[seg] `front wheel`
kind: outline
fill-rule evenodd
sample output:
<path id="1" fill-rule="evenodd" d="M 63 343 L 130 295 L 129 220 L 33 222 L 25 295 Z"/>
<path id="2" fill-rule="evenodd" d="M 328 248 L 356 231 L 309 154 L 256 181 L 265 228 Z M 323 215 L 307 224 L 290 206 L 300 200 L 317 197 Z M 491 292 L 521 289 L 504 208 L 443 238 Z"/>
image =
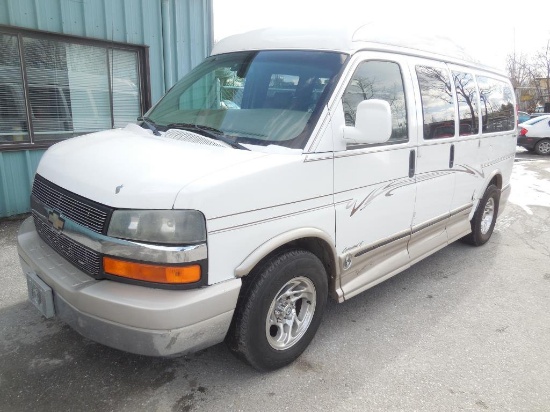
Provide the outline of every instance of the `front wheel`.
<path id="1" fill-rule="evenodd" d="M 494 185 L 490 185 L 486 190 L 478 205 L 477 209 L 471 222 L 471 226 L 472 232 L 462 239 L 467 243 L 471 244 L 475 246 L 480 246 L 486 243 L 492 235 L 497 218 L 500 198 L 500 190 Z"/>
<path id="2" fill-rule="evenodd" d="M 535 147 L 535 152 L 540 155 L 546 155 L 550 154 L 550 140 L 545 139 L 538 142 Z"/>
<path id="3" fill-rule="evenodd" d="M 235 314 L 226 339 L 227 344 L 232 352 L 258 370 L 273 370 L 289 364 L 299 357 L 313 338 L 319 326 L 326 303 L 328 292 L 328 278 L 322 262 L 311 252 L 296 249 L 282 252 L 263 264 L 244 279 Z"/>

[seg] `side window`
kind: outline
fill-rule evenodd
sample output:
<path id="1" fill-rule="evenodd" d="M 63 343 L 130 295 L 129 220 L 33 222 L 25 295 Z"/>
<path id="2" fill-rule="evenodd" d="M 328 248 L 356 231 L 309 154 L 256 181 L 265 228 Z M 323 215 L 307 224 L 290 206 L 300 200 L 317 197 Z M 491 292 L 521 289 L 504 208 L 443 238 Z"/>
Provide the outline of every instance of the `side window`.
<path id="1" fill-rule="evenodd" d="M 444 138 L 453 137 L 455 133 L 455 127 L 454 108 L 451 85 L 447 70 L 439 68 L 424 66 L 416 66 L 416 71 L 419 83 L 422 102 L 423 116 L 424 121 L 423 126 L 423 131 L 424 139 Z"/>
<path id="2" fill-rule="evenodd" d="M 477 134 L 479 130 L 478 107 L 478 95 L 474 78 L 471 74 L 459 72 L 453 72 L 452 74 L 456 91 L 456 96 L 459 114 L 459 136 L 465 136 Z"/>
<path id="3" fill-rule="evenodd" d="M 387 101 L 390 105 L 393 125 L 389 143 L 399 143 L 408 141 L 407 112 L 403 82 L 400 68 L 398 64 L 394 62 L 382 61 L 366 61 L 359 65 L 346 89 L 342 98 L 345 120 L 347 126 L 354 126 L 357 107 L 361 101 L 371 99 L 379 99 Z"/>
<path id="4" fill-rule="evenodd" d="M 510 87 L 505 82 L 486 77 L 480 76 L 477 79 L 480 92 L 480 98 L 482 113 L 482 133 L 488 133 L 513 130 L 515 126 L 515 118 L 513 93 Z"/>

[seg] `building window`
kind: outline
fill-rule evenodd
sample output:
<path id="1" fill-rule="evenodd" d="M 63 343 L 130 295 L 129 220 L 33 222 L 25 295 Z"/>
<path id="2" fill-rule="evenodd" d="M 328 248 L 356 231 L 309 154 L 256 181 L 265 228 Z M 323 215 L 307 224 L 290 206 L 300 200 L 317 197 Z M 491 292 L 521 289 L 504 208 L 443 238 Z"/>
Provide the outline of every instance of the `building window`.
<path id="1" fill-rule="evenodd" d="M 21 62 L 17 36 L 8 35 L 0 33 L 0 143 L 9 142 L 30 142 L 26 113 L 23 81 L 21 67 Z"/>
<path id="2" fill-rule="evenodd" d="M 33 32 L 11 30 L 10 32 L 0 32 L 0 149 L 19 144 L 31 144 L 46 146 L 67 138 L 111 128 L 123 127 L 129 123 L 134 123 L 150 104 L 143 98 L 149 94 L 145 92 L 145 47 L 122 45 Z"/>

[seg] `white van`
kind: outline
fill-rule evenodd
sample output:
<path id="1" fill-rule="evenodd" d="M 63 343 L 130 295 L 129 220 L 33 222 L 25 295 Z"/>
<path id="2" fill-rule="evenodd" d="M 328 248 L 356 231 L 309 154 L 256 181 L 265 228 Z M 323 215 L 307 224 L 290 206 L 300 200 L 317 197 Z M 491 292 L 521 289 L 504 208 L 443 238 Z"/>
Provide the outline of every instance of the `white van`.
<path id="1" fill-rule="evenodd" d="M 106 345 L 137 354 L 167 356 L 192 352 L 226 340 L 231 350 L 258 370 L 270 370 L 289 364 L 303 352 L 319 327 L 328 296 L 341 303 L 407 268 L 459 238 L 479 247 L 490 239 L 497 217 L 510 194 L 510 177 L 516 149 L 516 107 L 512 88 L 505 74 L 461 58 L 434 53 L 418 43 L 383 42 L 365 26 L 350 34 L 345 31 L 302 32 L 268 29 L 231 37 L 215 45 L 212 55 L 174 86 L 143 118 L 141 124 L 75 138 L 52 146 L 41 159 L 32 190 L 32 216 L 22 224 L 18 239 L 22 267 L 28 281 L 30 298 L 46 317 L 58 317 L 86 337 Z"/>

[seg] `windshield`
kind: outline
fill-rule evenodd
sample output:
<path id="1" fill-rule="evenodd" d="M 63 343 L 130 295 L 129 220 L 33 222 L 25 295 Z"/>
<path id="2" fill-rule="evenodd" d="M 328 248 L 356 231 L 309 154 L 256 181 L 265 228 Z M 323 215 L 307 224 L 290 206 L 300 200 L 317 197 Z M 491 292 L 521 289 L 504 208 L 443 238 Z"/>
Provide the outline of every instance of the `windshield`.
<path id="1" fill-rule="evenodd" d="M 303 148 L 317 120 L 347 56 L 339 52 L 297 51 L 262 51 L 229 53 L 210 57 L 177 83 L 145 117 L 161 131 L 184 125 L 208 127 L 241 144 L 266 145 L 274 144 L 294 148 Z"/>

